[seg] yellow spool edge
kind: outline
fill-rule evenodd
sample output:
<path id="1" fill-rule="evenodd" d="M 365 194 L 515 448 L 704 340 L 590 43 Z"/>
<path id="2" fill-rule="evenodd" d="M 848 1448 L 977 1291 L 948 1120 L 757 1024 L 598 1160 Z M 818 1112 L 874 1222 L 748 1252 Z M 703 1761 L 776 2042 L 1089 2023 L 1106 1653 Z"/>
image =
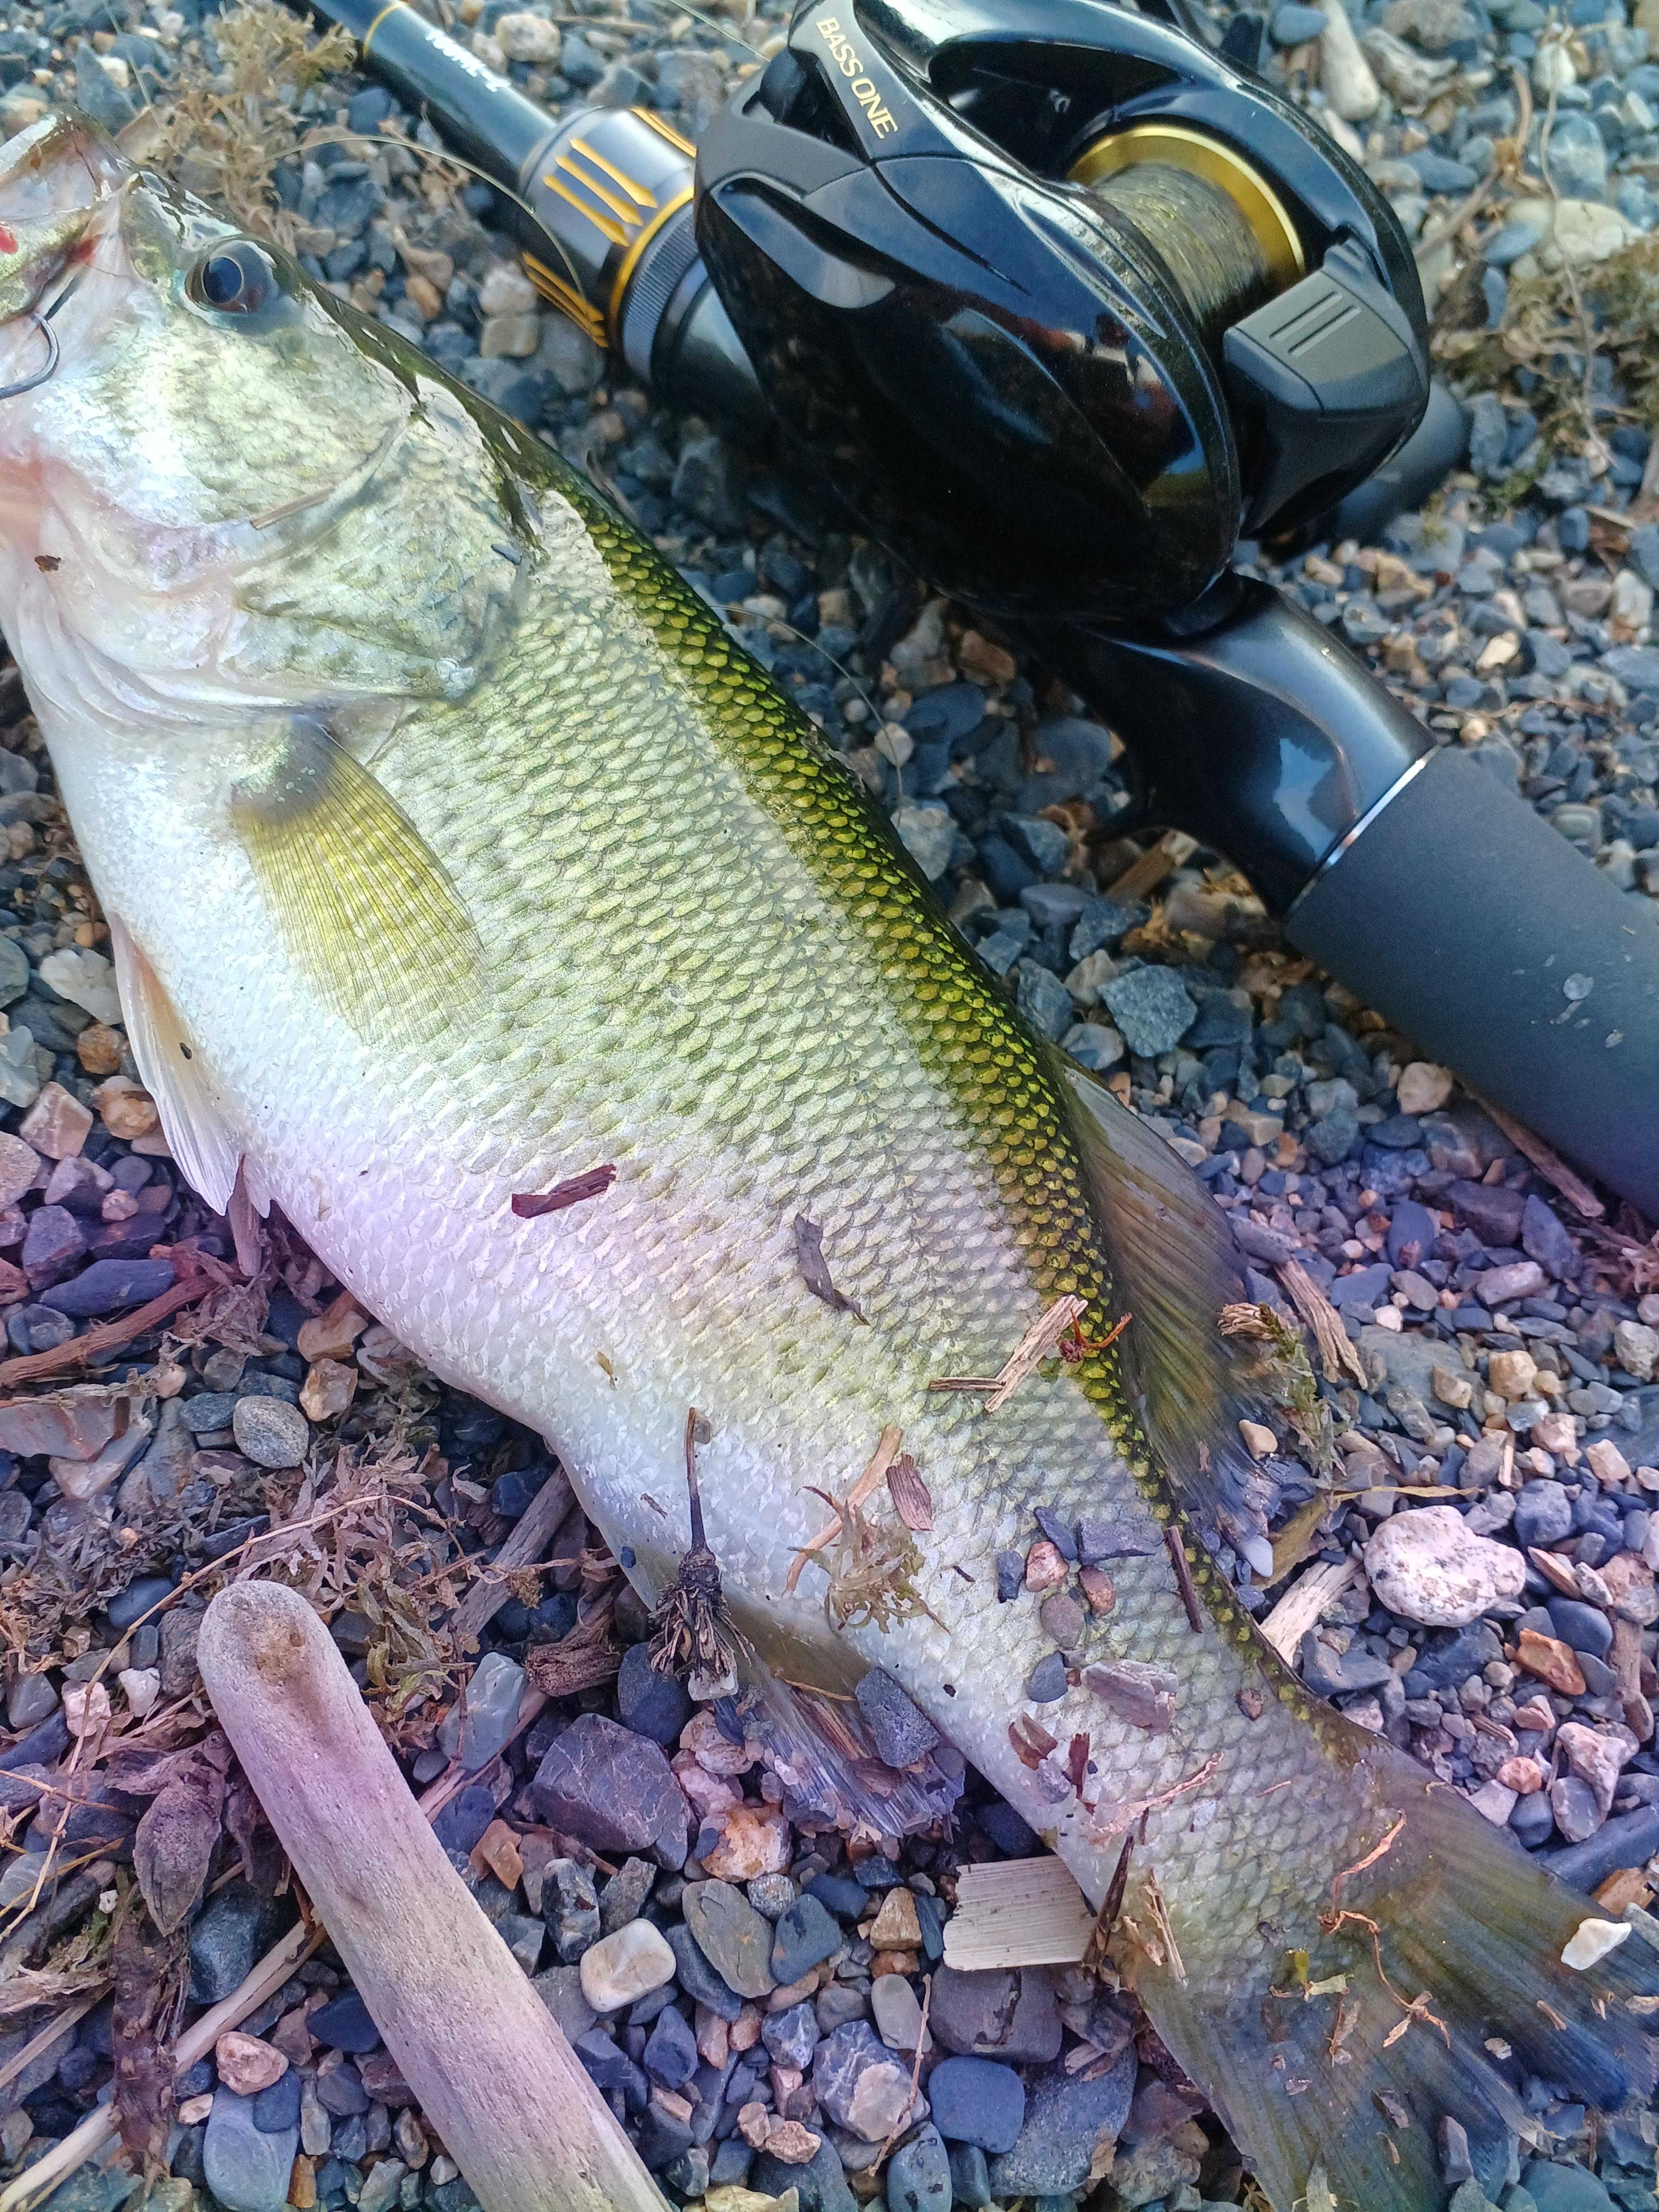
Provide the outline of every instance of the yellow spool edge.
<path id="1" fill-rule="evenodd" d="M 1068 173 L 1067 182 L 1090 186 L 1141 162 L 1154 161 L 1194 174 L 1228 193 L 1249 224 L 1278 289 L 1286 289 L 1306 274 L 1305 257 L 1297 232 L 1283 203 L 1241 155 L 1218 140 L 1185 126 L 1150 121 L 1106 135 L 1089 147 Z"/>

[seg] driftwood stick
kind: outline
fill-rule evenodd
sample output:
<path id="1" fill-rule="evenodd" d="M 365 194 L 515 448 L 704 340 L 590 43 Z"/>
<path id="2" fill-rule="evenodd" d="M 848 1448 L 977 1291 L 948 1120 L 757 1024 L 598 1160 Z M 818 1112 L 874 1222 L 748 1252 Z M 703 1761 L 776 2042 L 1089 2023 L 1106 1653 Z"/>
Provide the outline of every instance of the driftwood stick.
<path id="1" fill-rule="evenodd" d="M 486 2212 L 665 2212 L 664 2198 L 520 1969 L 461 1881 L 415 1802 L 325 1626 L 299 1593 L 269 1581 L 230 1585 L 210 1606 L 198 1638 L 198 1666 L 222 1726 L 387 2046 Z"/>

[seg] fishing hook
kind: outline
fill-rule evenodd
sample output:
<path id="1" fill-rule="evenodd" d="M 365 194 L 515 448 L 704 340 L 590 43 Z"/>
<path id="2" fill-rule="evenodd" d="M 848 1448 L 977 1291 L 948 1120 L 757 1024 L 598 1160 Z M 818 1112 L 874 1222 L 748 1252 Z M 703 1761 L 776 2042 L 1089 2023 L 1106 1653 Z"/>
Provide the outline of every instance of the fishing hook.
<path id="1" fill-rule="evenodd" d="M 46 342 L 47 354 L 44 366 L 32 376 L 0 388 L 0 400 L 21 395 L 50 380 L 59 362 L 59 344 L 51 321 L 79 288 L 83 273 L 76 271 L 43 312 L 28 310 L 29 319 L 40 331 Z"/>
<path id="2" fill-rule="evenodd" d="M 58 338 L 47 318 L 32 309 L 28 313 L 28 319 L 45 337 L 47 351 L 45 365 L 31 375 L 0 387 L 0 400 L 19 396 L 37 387 L 51 378 L 58 366 L 59 349 Z"/>

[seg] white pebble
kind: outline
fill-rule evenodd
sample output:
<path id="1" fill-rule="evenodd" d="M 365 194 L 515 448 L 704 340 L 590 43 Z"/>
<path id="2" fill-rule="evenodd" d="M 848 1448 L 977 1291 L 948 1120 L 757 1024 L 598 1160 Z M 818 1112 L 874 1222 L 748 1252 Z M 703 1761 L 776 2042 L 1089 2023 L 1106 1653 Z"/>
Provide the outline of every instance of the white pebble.
<path id="1" fill-rule="evenodd" d="M 594 2011 L 604 2014 L 614 2012 L 668 1983 L 677 1972 L 675 1955 L 659 1930 L 647 1921 L 637 1918 L 591 1946 L 582 1955 L 579 1966 L 583 1995 Z"/>
<path id="2" fill-rule="evenodd" d="M 1593 1917 L 1582 1921 L 1561 1953 L 1561 1963 L 1576 1971 L 1586 1971 L 1620 1946 L 1632 1933 L 1630 1923 L 1612 1921 Z"/>
<path id="3" fill-rule="evenodd" d="M 1473 1534 L 1454 1507 L 1437 1506 L 1397 1513 L 1380 1523 L 1366 1546 L 1364 1568 L 1381 1603 L 1406 1618 L 1434 1627 L 1460 1627 L 1475 1620 L 1498 1600 L 1519 1598 L 1526 1580 L 1526 1560 L 1519 1549 Z"/>

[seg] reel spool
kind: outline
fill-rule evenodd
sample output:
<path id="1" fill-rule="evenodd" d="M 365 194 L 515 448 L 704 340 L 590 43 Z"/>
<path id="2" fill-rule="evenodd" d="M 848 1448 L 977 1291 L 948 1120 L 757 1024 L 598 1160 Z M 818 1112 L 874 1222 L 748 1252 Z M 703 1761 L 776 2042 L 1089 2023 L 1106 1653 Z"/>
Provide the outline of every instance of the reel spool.
<path id="1" fill-rule="evenodd" d="M 1126 220 L 1164 264 L 1218 363 L 1225 330 L 1303 279 L 1308 270 L 1302 242 L 1282 200 L 1242 157 L 1218 139 L 1179 125 L 1149 121 L 1097 137 L 1070 167 L 1066 179 Z"/>

